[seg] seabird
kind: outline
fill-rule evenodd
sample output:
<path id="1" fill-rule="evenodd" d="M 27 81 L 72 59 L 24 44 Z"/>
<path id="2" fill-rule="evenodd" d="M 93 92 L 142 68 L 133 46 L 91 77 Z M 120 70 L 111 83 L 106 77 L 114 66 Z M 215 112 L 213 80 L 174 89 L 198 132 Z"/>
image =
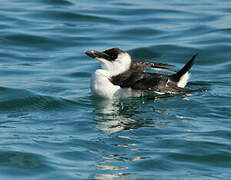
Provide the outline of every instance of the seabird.
<path id="1" fill-rule="evenodd" d="M 86 51 L 86 53 L 89 57 L 94 58 L 100 62 L 102 69 L 99 69 L 94 72 L 91 79 L 91 89 L 92 93 L 105 98 L 112 98 L 116 96 L 121 96 L 126 92 L 130 92 L 135 90 L 140 92 L 152 92 L 160 94 L 171 93 L 169 94 L 190 93 L 194 91 L 194 90 L 184 88 L 188 82 L 189 76 L 189 71 L 192 66 L 197 54 L 192 57 L 185 65 L 181 70 L 171 75 L 168 75 L 156 73 L 145 72 L 147 68 L 152 68 L 158 70 L 175 72 L 171 69 L 163 66 L 171 66 L 173 65 L 162 63 L 149 62 L 143 61 L 132 61 L 131 56 L 126 52 L 118 48 L 112 48 L 101 52 L 93 50 Z"/>

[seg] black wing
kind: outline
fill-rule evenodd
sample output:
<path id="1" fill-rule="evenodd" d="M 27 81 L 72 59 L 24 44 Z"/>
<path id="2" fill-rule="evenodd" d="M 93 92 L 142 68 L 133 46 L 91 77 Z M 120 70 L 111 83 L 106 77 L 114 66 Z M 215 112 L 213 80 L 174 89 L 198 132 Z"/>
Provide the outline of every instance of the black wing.
<path id="1" fill-rule="evenodd" d="M 122 74 L 115 76 L 111 78 L 111 82 L 115 85 L 118 85 L 123 88 L 129 88 L 140 90 L 150 90 L 154 91 L 165 87 L 168 81 L 168 76 L 160 74 L 152 73 L 150 73 L 136 72 L 129 71 Z"/>
<path id="2" fill-rule="evenodd" d="M 161 74 L 153 73 L 133 72 L 129 71 L 122 74 L 115 76 L 111 78 L 111 82 L 115 85 L 118 85 L 123 88 L 130 88 L 138 90 L 155 92 L 164 93 L 176 94 L 183 93 L 190 93 L 195 91 L 193 90 L 177 87 L 177 84 L 171 81 L 170 82 L 169 76 Z"/>
<path id="3" fill-rule="evenodd" d="M 165 63 L 152 62 L 140 61 L 133 61 L 132 63 L 131 70 L 133 71 L 140 72 L 144 72 L 147 70 L 145 69 L 152 68 L 159 71 L 163 71 L 176 72 L 173 69 L 167 68 L 163 66 L 173 66 L 173 65 Z"/>

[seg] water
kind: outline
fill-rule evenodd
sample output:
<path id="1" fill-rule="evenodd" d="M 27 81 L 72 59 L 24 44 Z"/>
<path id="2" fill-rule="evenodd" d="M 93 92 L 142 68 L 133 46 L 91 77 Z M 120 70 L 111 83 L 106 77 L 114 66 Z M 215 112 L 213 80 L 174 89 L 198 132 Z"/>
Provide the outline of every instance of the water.
<path id="1" fill-rule="evenodd" d="M 230 35 L 231 29 L 231 2 L 227 0 L 209 0 L 185 1 L 181 0 L 167 1 L 138 0 L 130 1 L 126 0 L 104 1 L 45 0 L 30 1 L 22 0 L 1 1 L 0 14 L 0 122 L 0 179 L 8 180 L 17 179 L 29 180 L 48 179 L 152 179 L 230 179 L 231 157 L 230 89 L 231 83 L 230 77 L 231 65 L 230 59 L 231 39 Z M 188 95 L 166 96 L 152 96 L 110 101 L 99 99 L 92 96 L 89 89 L 89 81 L 92 74 L 100 65 L 83 53 L 89 49 L 104 50 L 112 47 L 118 47 L 129 52 L 134 59 L 145 59 L 174 64 L 178 70 L 194 53 L 200 53 L 192 69 L 192 75 L 188 87 L 194 89 L 201 89 L 202 91 Z"/>

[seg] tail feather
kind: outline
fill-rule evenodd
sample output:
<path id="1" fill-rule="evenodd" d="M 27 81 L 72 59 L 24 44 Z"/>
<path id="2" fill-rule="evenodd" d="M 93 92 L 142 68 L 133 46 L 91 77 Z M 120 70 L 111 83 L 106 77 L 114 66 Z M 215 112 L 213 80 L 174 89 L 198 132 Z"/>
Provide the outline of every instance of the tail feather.
<path id="1" fill-rule="evenodd" d="M 179 83 L 178 87 L 184 87 L 187 83 L 188 77 L 189 79 L 189 74 L 188 72 L 191 68 L 193 64 L 195 59 L 198 54 L 195 54 L 185 65 L 181 70 L 174 74 L 170 76 L 170 79 L 178 83 Z M 183 79 L 186 79 L 182 81 L 186 81 L 182 83 L 179 82 Z M 183 85 L 180 85 L 181 84 Z"/>

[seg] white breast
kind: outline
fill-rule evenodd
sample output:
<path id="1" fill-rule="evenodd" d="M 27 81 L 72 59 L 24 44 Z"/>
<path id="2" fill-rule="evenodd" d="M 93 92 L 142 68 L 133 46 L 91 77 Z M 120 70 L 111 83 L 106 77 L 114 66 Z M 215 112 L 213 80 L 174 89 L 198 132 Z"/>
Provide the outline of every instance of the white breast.
<path id="1" fill-rule="evenodd" d="M 109 79 L 110 79 L 110 75 L 107 71 L 100 69 L 99 69 L 92 75 L 91 80 L 91 89 L 92 93 L 98 96 L 109 99 L 116 98 L 124 98 L 133 96 L 136 97 L 142 96 L 142 91 L 134 90 L 133 90 L 130 88 L 121 88 L 121 87 L 117 85 L 113 85 Z"/>
<path id="2" fill-rule="evenodd" d="M 91 82 L 91 91 L 96 95 L 106 98 L 113 98 L 113 97 L 117 91 L 119 91 L 121 89 L 120 86 L 114 85 L 110 82 L 110 75 L 107 71 L 100 69 L 99 69 L 92 75 Z"/>

